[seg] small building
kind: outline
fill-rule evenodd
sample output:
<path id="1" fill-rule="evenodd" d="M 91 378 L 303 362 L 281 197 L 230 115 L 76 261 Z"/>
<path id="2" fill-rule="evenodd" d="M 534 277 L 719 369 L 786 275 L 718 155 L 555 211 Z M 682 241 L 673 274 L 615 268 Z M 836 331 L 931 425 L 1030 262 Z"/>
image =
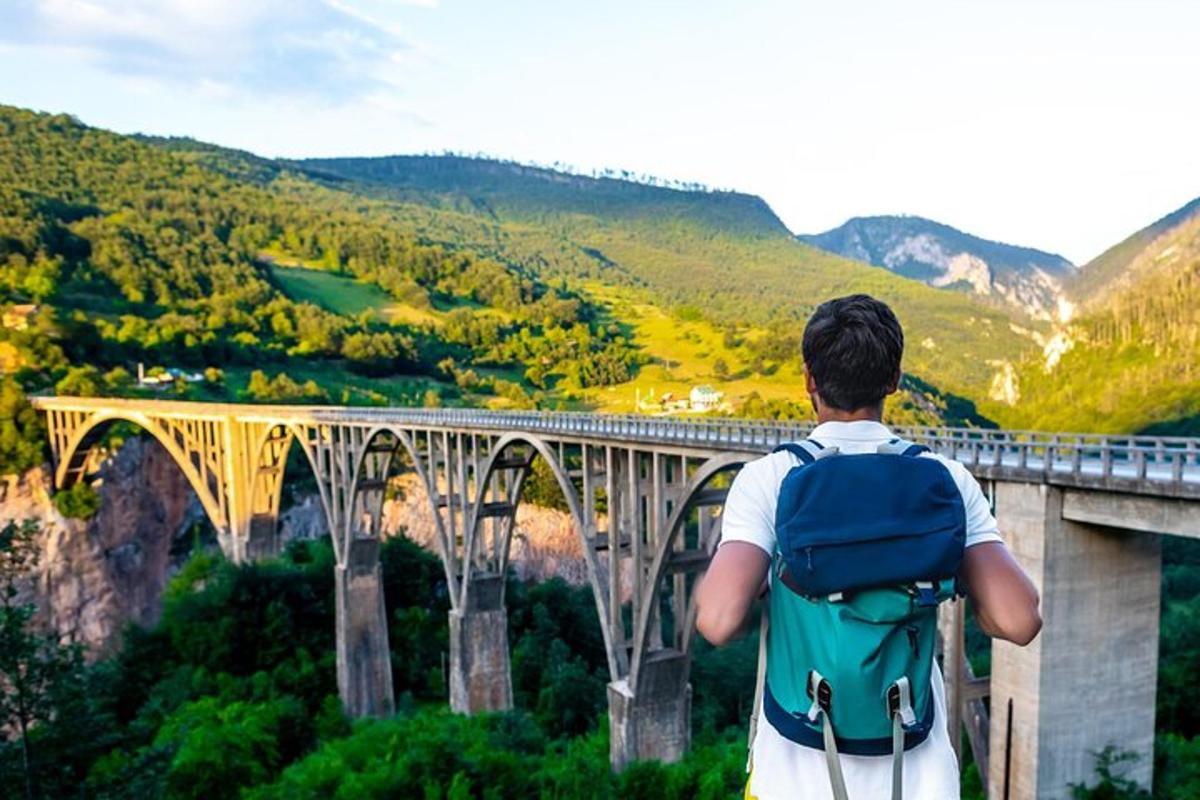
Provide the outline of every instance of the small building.
<path id="1" fill-rule="evenodd" d="M 38 306 L 33 304 L 16 304 L 3 311 L 2 322 L 4 328 L 19 331 L 27 331 L 31 322 L 38 312 Z"/>
<path id="2" fill-rule="evenodd" d="M 137 385 L 142 388 L 164 389 L 173 386 L 178 382 L 193 383 L 200 383 L 205 381 L 204 373 L 196 372 L 190 373 L 178 368 L 172 367 L 164 369 L 155 369 L 148 374 L 143 363 L 138 363 Z"/>
<path id="3" fill-rule="evenodd" d="M 699 385 L 692 388 L 689 397 L 689 406 L 692 411 L 705 412 L 716 410 L 720 407 L 724 396 L 723 392 L 716 391 L 711 385 Z"/>

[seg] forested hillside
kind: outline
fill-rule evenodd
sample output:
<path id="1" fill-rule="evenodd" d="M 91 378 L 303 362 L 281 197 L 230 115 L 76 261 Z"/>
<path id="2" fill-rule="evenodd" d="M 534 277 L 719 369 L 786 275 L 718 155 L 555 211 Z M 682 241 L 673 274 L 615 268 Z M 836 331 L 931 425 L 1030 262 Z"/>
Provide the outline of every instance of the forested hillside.
<path id="1" fill-rule="evenodd" d="M 819 302 L 830 297 L 864 290 L 892 303 L 907 327 L 910 343 L 905 367 L 918 377 L 945 390 L 976 397 L 985 395 L 1002 362 L 1015 359 L 1029 339 L 1013 329 L 1031 325 L 1022 315 L 957 294 L 943 292 L 797 242 L 760 199 L 729 192 L 685 191 L 607 178 L 591 178 L 482 160 L 442 156 L 300 161 L 314 177 L 354 182 L 364 191 L 402 203 L 421 234 L 436 239 L 454 235 L 481 251 L 509 258 L 547 275 L 639 288 L 650 302 L 678 316 L 697 316 L 717 327 L 762 343 L 765 360 L 772 361 L 779 347 L 796 344 L 803 322 Z"/>
<path id="2" fill-rule="evenodd" d="M 83 394 L 134 392 L 133 367 L 204 371 L 203 383 L 176 381 L 176 392 L 191 397 L 386 403 L 491 402 L 528 407 L 538 403 L 537 393 L 553 384 L 558 392 L 629 380 L 639 357 L 598 306 L 560 283 L 552 286 L 521 265 L 483 256 L 467 247 L 423 239 L 387 204 L 323 187 L 303 177 L 253 158 L 228 158 L 215 148 L 201 153 L 89 128 L 70 118 L 0 107 L 0 304 L 10 310 L 0 337 L 0 361 L 9 397 L 17 388 Z M 375 311 L 338 309 L 329 299 L 288 293 L 284 264 L 345 278 L 346 287 L 372 285 L 419 317 L 408 321 L 384 318 Z M 30 462 L 11 453 L 22 436 L 21 423 L 6 415 L 2 433 L 6 471 Z"/>
<path id="3" fill-rule="evenodd" d="M 23 391 L 159 395 L 136 385 L 132 375 L 140 362 L 154 375 L 204 374 L 204 381 L 163 378 L 171 393 L 201 399 L 633 409 L 636 395 L 676 393 L 707 382 L 727 391 L 730 411 L 747 415 L 806 416 L 798 343 L 804 320 L 819 301 L 838 294 L 867 291 L 892 303 L 907 327 L 906 381 L 888 416 L 898 422 L 986 422 L 972 404 L 1001 425 L 1088 430 L 1139 430 L 1155 424 L 1187 425 L 1197 411 L 1195 319 L 1197 202 L 1134 235 L 1083 269 L 1068 287 L 1079 308 L 1072 324 L 1056 328 L 992 301 L 939 289 L 798 243 L 759 197 L 698 187 L 650 185 L 614 176 L 595 178 L 502 162 L 451 156 L 275 161 L 186 139 L 121 136 L 70 119 L 2 107 L 0 119 L 0 304 L 10 311 L 0 335 L 0 367 L 6 375 L 0 426 L 0 459 L 16 469 L 40 458 L 36 419 L 22 410 Z"/>
<path id="4" fill-rule="evenodd" d="M 1101 302 L 1121 288 L 1132 284 L 1136 276 L 1136 269 L 1132 274 L 1130 270 L 1148 248 L 1152 247 L 1157 239 L 1200 214 L 1200 196 L 1126 238 L 1086 264 L 1066 286 L 1066 293 L 1073 302 L 1090 305 Z"/>
<path id="5" fill-rule="evenodd" d="M 1048 352 L 1026 361 L 1021 370 L 1020 401 L 1009 412 L 1017 424 L 1032 424 L 1042 428 L 1120 432 L 1143 431 L 1200 435 L 1200 283 L 1200 203 L 1199 199 L 1138 232 L 1085 266 L 1069 289 L 1079 305 L 1073 322 L 1059 333 Z"/>
<path id="6" fill-rule="evenodd" d="M 204 800 L 247 798 L 520 798 L 726 798 L 738 795 L 744 774 L 745 712 L 753 692 L 755 641 L 719 653 L 702 646 L 692 670 L 694 749 L 681 764 L 641 763 L 617 777 L 610 772 L 604 711 L 607 663 L 591 590 L 555 580 L 536 585 L 511 581 L 506 591 L 516 711 L 467 717 L 449 713 L 444 656 L 448 643 L 446 589 L 439 559 L 404 538 L 389 539 L 380 550 L 397 714 L 385 720 L 347 720 L 337 695 L 334 643 L 333 551 L 328 541 L 295 543 L 281 559 L 239 567 L 205 552 L 195 554 L 167 588 L 161 621 L 148 629 L 130 628 L 112 656 L 89 667 L 79 651 L 29 627 L 31 609 L 3 593 L 37 557 L 29 529 L 11 524 L 0 531 L 0 632 L 7 647 L 0 656 L 0 679 L 6 687 L 19 670 L 35 678 L 0 697 L 0 726 L 28 734 L 0 737 L 0 797 Z"/>
<path id="7" fill-rule="evenodd" d="M 37 459 L 37 420 L 22 413 L 21 392 L 50 390 L 79 394 L 162 394 L 205 399 L 632 409 L 638 391 L 685 392 L 701 382 L 728 386 L 732 412 L 802 417 L 809 413 L 801 376 L 799 338 L 804 319 L 821 299 L 861 290 L 892 301 L 908 326 L 908 382 L 888 415 L 900 422 L 981 421 L 967 398 L 981 396 L 1024 345 L 1023 320 L 965 297 L 938 291 L 797 243 L 760 198 L 698 187 L 650 185 L 615 177 L 591 178 L 493 161 L 444 157 L 279 162 L 186 139 L 123 136 L 88 127 L 74 119 L 0 107 L 0 304 L 15 314 L 0 332 L 0 357 L 10 409 L 0 421 L 0 448 L 10 469 Z M 140 363 L 157 383 L 151 391 L 133 379 Z"/>
<path id="8" fill-rule="evenodd" d="M 699 185 L 660 186 L 636 181 L 629 173 L 591 177 L 509 162 L 447 155 L 443 156 L 395 156 L 379 158 L 306 159 L 295 164 L 312 173 L 390 188 L 393 196 L 422 201 L 438 196 L 449 201 L 471 198 L 471 207 L 502 218 L 534 221 L 573 215 L 638 223 L 668 224 L 673 220 L 721 230 L 728 233 L 755 236 L 787 236 L 787 229 L 761 197 L 730 191 L 714 191 Z"/>

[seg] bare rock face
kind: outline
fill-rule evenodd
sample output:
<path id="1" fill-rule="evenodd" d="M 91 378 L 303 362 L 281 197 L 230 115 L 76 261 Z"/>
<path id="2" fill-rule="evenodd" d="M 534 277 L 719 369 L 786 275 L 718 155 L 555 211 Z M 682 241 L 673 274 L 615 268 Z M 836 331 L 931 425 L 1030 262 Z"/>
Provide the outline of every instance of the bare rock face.
<path id="1" fill-rule="evenodd" d="M 40 524 L 41 556 L 26 591 L 38 608 L 37 621 L 70 639 L 83 643 L 94 656 L 106 651 L 127 621 L 150 626 L 159 618 L 163 588 L 184 559 L 192 533 L 207 527 L 204 511 L 177 465 L 161 446 L 147 438 L 130 439 L 101 469 L 97 486 L 102 502 L 95 516 L 86 522 L 63 518 L 50 500 L 50 471 L 36 468 L 22 476 L 7 476 L 0 497 L 0 524 L 34 518 Z"/>
<path id="2" fill-rule="evenodd" d="M 285 543 L 294 540 L 308 540 L 317 539 L 328 535 L 328 526 L 324 508 L 318 495 L 309 494 L 290 507 L 280 513 L 279 520 L 281 541 Z"/>
<path id="3" fill-rule="evenodd" d="M 576 585 L 587 582 L 587 573 L 580 542 L 569 514 L 523 502 L 518 507 L 510 550 L 510 567 L 520 580 L 542 581 L 556 576 Z M 382 528 L 385 535 L 404 535 L 432 551 L 437 551 L 436 531 L 428 499 L 415 475 L 405 475 L 398 479 L 400 487 L 396 498 L 385 502 Z"/>
<path id="4" fill-rule="evenodd" d="M 586 564 L 583 558 L 581 545 L 569 514 L 525 503 L 518 507 L 516 524 L 510 549 L 510 565 L 518 579 L 540 581 L 556 576 L 576 585 L 587 582 Z M 431 509 L 423 488 L 415 475 L 408 474 L 397 478 L 395 497 L 384 502 L 382 531 L 385 536 L 404 535 L 434 553 L 438 550 L 436 531 Z M 310 495 L 281 514 L 281 529 L 283 541 L 318 538 L 328 534 L 324 513 L 318 497 Z"/>
<path id="5" fill-rule="evenodd" d="M 102 466 L 96 486 L 102 499 L 98 513 L 86 522 L 64 518 L 52 504 L 50 469 L 38 468 L 19 476 L 0 476 L 0 525 L 34 518 L 40 526 L 40 561 L 22 593 L 38 606 L 37 622 L 69 639 L 83 643 L 94 658 L 104 654 L 117 644 L 117 635 L 126 624 L 153 625 L 160 616 L 163 590 L 190 552 L 193 537 L 201 533 L 210 544 L 213 533 L 198 499 L 170 455 L 153 438 L 132 438 Z M 577 585 L 588 581 L 580 544 L 569 514 L 524 503 L 518 510 L 510 554 L 510 565 L 519 579 L 539 581 L 557 576 Z M 400 478 L 399 492 L 384 505 L 383 534 L 405 535 L 434 552 L 438 549 L 431 510 L 420 484 L 411 475 Z M 280 521 L 283 540 L 312 539 L 328 535 L 324 510 L 318 497 L 310 494 L 283 512 Z"/>

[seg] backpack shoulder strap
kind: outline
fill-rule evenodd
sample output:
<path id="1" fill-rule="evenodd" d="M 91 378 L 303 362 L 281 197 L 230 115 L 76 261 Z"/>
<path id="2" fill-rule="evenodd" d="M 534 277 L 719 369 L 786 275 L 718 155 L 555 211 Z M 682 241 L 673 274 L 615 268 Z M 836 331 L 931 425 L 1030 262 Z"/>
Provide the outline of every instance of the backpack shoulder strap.
<path id="1" fill-rule="evenodd" d="M 880 444 L 877 448 L 877 453 L 907 456 L 916 456 L 926 452 L 930 452 L 929 448 L 923 445 L 914 443 L 910 441 L 894 437 L 885 442 Z"/>
<path id="2" fill-rule="evenodd" d="M 771 452 L 774 453 L 786 451 L 798 458 L 804 465 L 808 465 L 823 457 L 837 452 L 837 448 L 826 448 L 814 439 L 806 439 L 794 442 L 782 443 Z"/>

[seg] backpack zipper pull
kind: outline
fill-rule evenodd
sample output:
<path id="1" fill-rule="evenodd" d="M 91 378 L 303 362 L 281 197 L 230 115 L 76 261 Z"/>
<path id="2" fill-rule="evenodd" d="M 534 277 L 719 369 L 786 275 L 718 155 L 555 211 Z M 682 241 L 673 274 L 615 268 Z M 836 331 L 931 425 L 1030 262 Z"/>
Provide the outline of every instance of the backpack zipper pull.
<path id="1" fill-rule="evenodd" d="M 807 547 L 805 548 L 807 559 L 807 569 L 810 573 L 814 571 L 812 559 L 812 547 Z"/>

